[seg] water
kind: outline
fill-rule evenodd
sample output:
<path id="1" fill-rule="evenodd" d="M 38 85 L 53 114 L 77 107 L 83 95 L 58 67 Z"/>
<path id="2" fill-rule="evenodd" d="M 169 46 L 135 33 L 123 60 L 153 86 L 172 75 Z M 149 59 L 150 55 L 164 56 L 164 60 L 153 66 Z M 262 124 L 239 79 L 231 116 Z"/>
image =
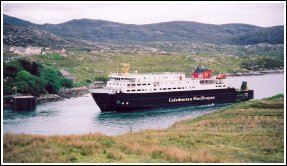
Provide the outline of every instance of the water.
<path id="1" fill-rule="evenodd" d="M 101 113 L 98 107 L 89 93 L 87 96 L 69 99 L 65 99 L 64 101 L 54 102 L 38 105 L 36 111 L 26 112 L 14 112 L 10 110 L 4 110 L 3 115 L 4 132 L 36 134 L 48 135 L 61 134 L 80 134 L 100 132 L 109 135 L 117 135 L 132 131 L 138 131 L 146 129 L 159 129 L 168 127 L 180 120 L 190 118 L 194 118 L 207 113 L 213 112 L 219 109 L 226 105 L 217 105 L 195 106 L 173 109 L 162 109 L 138 112 L 130 113 L 118 113 L 114 112 L 108 113 Z M 271 75 L 235 77 L 230 77 L 225 81 L 234 86 L 239 88 L 242 81 L 247 81 L 249 89 L 254 89 L 255 93 L 254 99 L 259 99 L 272 96 L 279 93 L 284 93 L 284 74 L 269 74 Z"/>
<path id="2" fill-rule="evenodd" d="M 284 93 L 284 74 L 280 73 L 282 74 L 270 74 L 258 76 L 250 76 L 232 77 L 228 77 L 225 82 L 237 88 L 240 88 L 242 81 L 247 81 L 248 87 L 250 89 L 254 90 L 254 99 L 260 99 L 268 97 L 275 95 L 279 93 Z"/>

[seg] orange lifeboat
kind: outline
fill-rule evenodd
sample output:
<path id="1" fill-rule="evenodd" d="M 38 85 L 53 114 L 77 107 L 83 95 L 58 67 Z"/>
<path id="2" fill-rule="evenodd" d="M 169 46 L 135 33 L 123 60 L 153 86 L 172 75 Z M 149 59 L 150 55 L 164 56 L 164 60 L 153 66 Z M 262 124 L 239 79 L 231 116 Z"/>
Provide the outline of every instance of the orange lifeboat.
<path id="1" fill-rule="evenodd" d="M 226 79 L 226 75 L 224 74 L 220 74 L 216 76 L 216 79 Z"/>

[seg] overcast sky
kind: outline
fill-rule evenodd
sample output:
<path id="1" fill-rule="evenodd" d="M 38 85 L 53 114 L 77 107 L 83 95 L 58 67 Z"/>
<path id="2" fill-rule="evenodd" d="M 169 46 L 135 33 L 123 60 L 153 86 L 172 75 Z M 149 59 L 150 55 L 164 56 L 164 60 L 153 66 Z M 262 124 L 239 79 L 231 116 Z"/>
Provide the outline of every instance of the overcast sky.
<path id="1" fill-rule="evenodd" d="M 260 3 L 256 2 L 250 3 L 245 2 L 229 3 L 223 2 L 217 3 L 209 2 L 205 3 L 181 2 L 105 2 L 98 2 L 94 3 L 90 2 L 86 3 L 79 2 L 59 3 L 52 2 L 38 3 L 16 3 L 2 2 L 3 13 L 12 16 L 40 24 L 47 23 L 58 24 L 73 19 L 87 18 L 94 19 L 99 19 L 130 24 L 143 24 L 173 21 L 194 21 L 204 23 L 216 24 L 235 23 L 243 23 L 266 27 L 278 25 L 284 25 L 284 2 L 276 3 L 272 2 L 266 3 Z"/>

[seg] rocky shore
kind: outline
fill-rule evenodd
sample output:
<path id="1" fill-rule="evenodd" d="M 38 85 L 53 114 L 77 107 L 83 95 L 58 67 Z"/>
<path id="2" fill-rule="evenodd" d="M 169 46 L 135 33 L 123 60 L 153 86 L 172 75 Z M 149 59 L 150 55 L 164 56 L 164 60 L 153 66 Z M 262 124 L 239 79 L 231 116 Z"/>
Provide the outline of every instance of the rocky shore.
<path id="1" fill-rule="evenodd" d="M 45 94 L 41 95 L 41 96 L 37 98 L 37 103 L 40 104 L 48 102 L 52 102 L 59 101 L 63 100 L 65 98 L 58 96 L 60 95 L 54 94 Z"/>
<path id="2" fill-rule="evenodd" d="M 254 76 L 268 74 L 283 73 L 284 73 L 284 70 L 264 70 L 260 71 L 253 71 L 245 72 L 239 73 L 241 72 L 235 73 L 229 73 L 226 75 L 231 76 Z"/>
<path id="3" fill-rule="evenodd" d="M 41 96 L 37 98 L 37 103 L 42 103 L 58 101 L 64 100 L 64 98 L 70 99 L 68 98 L 70 98 L 83 96 L 89 93 L 89 89 L 95 89 L 103 87 L 106 84 L 103 82 L 95 82 L 91 84 L 87 86 L 86 86 L 71 88 L 64 88 L 60 89 L 59 93 L 57 94 L 49 94 L 41 95 Z"/>

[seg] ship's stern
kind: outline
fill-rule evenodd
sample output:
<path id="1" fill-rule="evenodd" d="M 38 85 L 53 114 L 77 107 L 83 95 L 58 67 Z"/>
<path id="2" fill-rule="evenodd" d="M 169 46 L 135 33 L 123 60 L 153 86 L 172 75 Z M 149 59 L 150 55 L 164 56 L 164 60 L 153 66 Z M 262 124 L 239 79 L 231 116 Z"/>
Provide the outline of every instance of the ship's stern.
<path id="1" fill-rule="evenodd" d="M 239 91 L 238 90 L 237 99 L 235 100 L 240 101 L 247 101 L 253 99 L 254 99 L 254 92 L 253 90 L 249 90 L 247 84 L 247 82 L 243 81 L 241 87 Z"/>

